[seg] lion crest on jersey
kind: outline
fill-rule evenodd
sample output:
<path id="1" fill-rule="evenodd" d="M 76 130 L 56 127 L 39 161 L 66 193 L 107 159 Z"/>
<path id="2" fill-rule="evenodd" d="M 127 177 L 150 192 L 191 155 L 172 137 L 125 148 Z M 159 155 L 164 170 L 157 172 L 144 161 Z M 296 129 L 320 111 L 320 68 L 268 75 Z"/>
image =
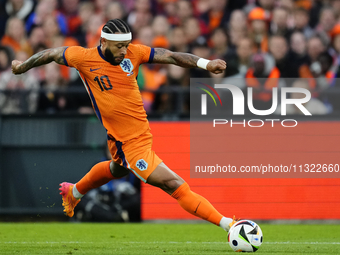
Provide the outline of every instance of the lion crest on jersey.
<path id="1" fill-rule="evenodd" d="M 121 67 L 123 71 L 127 73 L 131 73 L 134 67 L 130 59 L 124 59 L 120 64 Z"/>
<path id="2" fill-rule="evenodd" d="M 136 167 L 141 171 L 143 171 L 147 169 L 148 165 L 148 163 L 143 159 L 141 159 L 136 162 Z"/>

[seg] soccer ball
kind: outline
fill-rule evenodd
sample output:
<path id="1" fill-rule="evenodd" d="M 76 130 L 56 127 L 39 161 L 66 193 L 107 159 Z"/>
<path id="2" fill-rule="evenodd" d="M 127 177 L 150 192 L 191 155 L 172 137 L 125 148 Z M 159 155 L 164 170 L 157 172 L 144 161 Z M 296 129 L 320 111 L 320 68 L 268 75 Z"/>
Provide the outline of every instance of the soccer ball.
<path id="1" fill-rule="evenodd" d="M 250 220 L 242 220 L 235 223 L 230 229 L 228 235 L 228 241 L 230 246 L 234 251 L 239 252 L 254 252 L 258 250 L 260 245 L 262 244 L 263 238 L 262 230 L 260 228 L 256 223 Z"/>

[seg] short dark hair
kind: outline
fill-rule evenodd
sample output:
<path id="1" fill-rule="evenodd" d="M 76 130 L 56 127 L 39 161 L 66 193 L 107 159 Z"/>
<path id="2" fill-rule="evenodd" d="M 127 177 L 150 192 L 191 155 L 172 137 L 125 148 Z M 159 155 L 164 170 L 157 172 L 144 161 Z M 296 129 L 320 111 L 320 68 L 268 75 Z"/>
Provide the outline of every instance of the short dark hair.
<path id="1" fill-rule="evenodd" d="M 102 31 L 106 33 L 113 34 L 118 32 L 119 33 L 127 33 L 131 32 L 129 26 L 123 20 L 119 19 L 112 19 L 107 22 L 102 29 Z"/>

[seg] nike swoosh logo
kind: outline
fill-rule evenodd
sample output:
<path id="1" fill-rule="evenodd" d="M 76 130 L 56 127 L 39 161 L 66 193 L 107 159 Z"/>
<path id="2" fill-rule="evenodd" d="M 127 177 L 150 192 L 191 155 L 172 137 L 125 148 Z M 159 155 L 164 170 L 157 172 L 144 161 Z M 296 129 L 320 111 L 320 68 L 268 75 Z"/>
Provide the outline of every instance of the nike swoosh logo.
<path id="1" fill-rule="evenodd" d="M 202 202 L 200 202 L 197 207 L 195 211 L 193 212 L 196 213 L 198 208 L 201 203 Z"/>
<path id="2" fill-rule="evenodd" d="M 90 68 L 90 72 L 92 72 L 100 69 L 102 68 L 98 68 L 94 69 Z"/>

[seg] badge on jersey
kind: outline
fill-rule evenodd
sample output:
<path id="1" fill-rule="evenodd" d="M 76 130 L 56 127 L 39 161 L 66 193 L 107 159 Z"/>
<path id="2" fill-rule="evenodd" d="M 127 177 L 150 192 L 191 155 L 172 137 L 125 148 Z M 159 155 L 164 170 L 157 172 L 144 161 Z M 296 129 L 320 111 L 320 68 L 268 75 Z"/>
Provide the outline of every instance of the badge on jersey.
<path id="1" fill-rule="evenodd" d="M 143 171 L 147 169 L 148 165 L 148 163 L 143 159 L 141 159 L 136 162 L 136 167 L 141 171 Z"/>
<path id="2" fill-rule="evenodd" d="M 123 71 L 127 73 L 131 73 L 134 67 L 130 59 L 124 59 L 120 64 L 121 67 Z"/>

